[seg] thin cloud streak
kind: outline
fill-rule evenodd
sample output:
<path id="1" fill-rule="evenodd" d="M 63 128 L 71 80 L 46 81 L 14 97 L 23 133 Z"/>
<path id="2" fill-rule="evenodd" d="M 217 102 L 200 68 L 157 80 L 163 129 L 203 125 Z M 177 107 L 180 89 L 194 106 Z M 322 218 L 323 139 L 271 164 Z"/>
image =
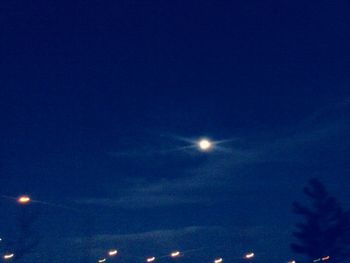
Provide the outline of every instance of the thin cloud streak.
<path id="1" fill-rule="evenodd" d="M 180 178 L 170 178 L 159 180 L 154 182 L 132 183 L 128 189 L 123 190 L 119 198 L 89 198 L 76 201 L 81 204 L 122 207 L 128 209 L 137 209 L 168 206 L 201 204 L 202 205 L 211 205 L 220 200 L 220 195 L 201 194 L 199 193 L 219 192 L 232 187 L 232 178 L 239 176 L 245 168 L 253 169 L 262 164 L 274 162 L 302 163 L 308 160 L 303 159 L 304 150 L 312 149 L 317 151 L 317 148 L 349 130 L 349 122 L 343 119 L 331 120 L 316 123 L 315 118 L 319 119 L 320 113 L 314 113 L 301 122 L 299 126 L 290 130 L 298 131 L 278 138 L 274 135 L 270 139 L 256 140 L 252 147 L 252 143 L 248 143 L 243 147 L 245 141 L 249 142 L 248 138 L 236 139 L 229 153 L 219 153 L 208 156 L 208 160 L 195 168 L 184 168 L 184 172 Z M 339 104 L 325 112 L 325 110 L 319 111 L 326 116 L 320 119 L 327 119 L 327 112 L 340 110 L 347 113 L 349 103 L 343 103 L 340 108 Z M 256 173 L 259 177 L 258 167 Z M 271 182 L 270 187 L 274 184 Z"/>

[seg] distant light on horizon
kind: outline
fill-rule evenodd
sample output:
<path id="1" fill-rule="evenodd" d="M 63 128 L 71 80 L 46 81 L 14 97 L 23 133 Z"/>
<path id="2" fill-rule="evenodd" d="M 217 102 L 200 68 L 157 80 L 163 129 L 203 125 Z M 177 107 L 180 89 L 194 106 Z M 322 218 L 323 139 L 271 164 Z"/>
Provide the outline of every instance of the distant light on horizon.
<path id="1" fill-rule="evenodd" d="M 255 255 L 253 252 L 249 252 L 251 253 L 247 253 L 244 257 L 244 258 L 249 259 L 253 258 Z"/>
<path id="2" fill-rule="evenodd" d="M 330 259 L 330 256 L 324 256 L 326 257 L 322 257 L 322 261 L 325 261 Z"/>
<path id="3" fill-rule="evenodd" d="M 174 258 L 175 257 L 179 256 L 180 255 L 180 251 L 175 251 L 171 253 L 170 256 Z"/>
<path id="4" fill-rule="evenodd" d="M 316 263 L 314 262 L 326 261 L 330 259 L 330 256 L 323 256 L 325 257 L 314 259 L 313 262 Z"/>
<path id="5" fill-rule="evenodd" d="M 147 262 L 151 262 L 155 261 L 155 257 L 150 257 L 146 259 Z"/>
<path id="6" fill-rule="evenodd" d="M 108 253 L 109 256 L 113 256 L 117 255 L 118 251 L 114 249 L 112 251 L 111 249 Z"/>

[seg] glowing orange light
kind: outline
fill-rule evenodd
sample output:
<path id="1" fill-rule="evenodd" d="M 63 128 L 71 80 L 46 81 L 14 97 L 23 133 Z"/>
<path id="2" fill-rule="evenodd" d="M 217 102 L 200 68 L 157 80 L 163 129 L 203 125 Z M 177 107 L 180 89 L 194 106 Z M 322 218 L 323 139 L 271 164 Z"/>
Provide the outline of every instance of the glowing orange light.
<path id="1" fill-rule="evenodd" d="M 150 257 L 146 259 L 147 262 L 151 262 L 155 261 L 155 257 Z"/>
<path id="2" fill-rule="evenodd" d="M 324 256 L 326 257 L 322 257 L 322 261 L 325 261 L 330 259 L 330 256 Z"/>
<path id="3" fill-rule="evenodd" d="M 221 258 L 217 258 L 219 259 L 215 259 L 214 262 L 215 263 L 219 263 L 223 262 L 223 259 Z"/>
<path id="4" fill-rule="evenodd" d="M 118 251 L 114 249 L 112 251 L 111 249 L 108 253 L 109 256 L 113 256 L 117 255 Z"/>
<path id="5" fill-rule="evenodd" d="M 17 202 L 21 204 L 28 204 L 31 200 L 29 196 L 24 196 L 26 195 L 18 197 Z"/>
<path id="6" fill-rule="evenodd" d="M 178 257 L 180 255 L 180 251 L 175 251 L 171 253 L 170 256 L 174 258 L 174 257 Z"/>
<path id="7" fill-rule="evenodd" d="M 252 251 L 251 253 L 247 253 L 244 257 L 247 259 L 250 259 L 254 257 L 255 255 Z"/>

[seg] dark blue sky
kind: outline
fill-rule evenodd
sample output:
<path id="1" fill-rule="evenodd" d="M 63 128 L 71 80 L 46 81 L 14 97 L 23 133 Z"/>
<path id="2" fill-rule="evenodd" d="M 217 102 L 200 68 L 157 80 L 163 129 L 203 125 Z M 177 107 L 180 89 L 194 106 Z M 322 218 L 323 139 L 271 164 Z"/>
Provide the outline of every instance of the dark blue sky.
<path id="1" fill-rule="evenodd" d="M 350 54 L 350 21 L 348 1 L 113 1 L 6 1 L 0 3 L 0 83 L 1 117 L 0 194 L 11 196 L 27 193 L 37 200 L 73 207 L 79 212 L 47 205 L 39 205 L 43 211 L 38 229 L 44 240 L 32 258 L 39 256 L 48 262 L 77 262 L 81 255 L 80 242 L 88 235 L 92 236 L 92 262 L 111 246 L 120 248 L 122 261 L 142 262 L 142 258 L 151 254 L 161 255 L 174 248 L 189 249 L 214 246 L 209 250 L 189 254 L 186 260 L 208 262 L 214 257 L 222 255 L 230 262 L 248 250 L 256 250 L 258 262 L 283 262 L 293 257 L 288 248 L 295 219 L 291 212 L 291 201 L 300 198 L 301 189 L 310 177 L 319 177 L 345 206 L 349 207 L 349 180 Z M 208 154 L 200 153 L 194 149 L 172 151 L 189 144 L 180 138 L 195 139 L 205 135 L 214 140 L 229 140 Z M 4 238 L 14 234 L 15 205 L 4 198 L 0 231 Z"/>

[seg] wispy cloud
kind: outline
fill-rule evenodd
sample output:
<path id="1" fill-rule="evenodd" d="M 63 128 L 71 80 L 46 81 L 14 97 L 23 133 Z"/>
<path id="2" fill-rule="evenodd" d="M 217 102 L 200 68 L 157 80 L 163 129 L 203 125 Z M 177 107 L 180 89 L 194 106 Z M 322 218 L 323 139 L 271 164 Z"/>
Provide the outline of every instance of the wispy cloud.
<path id="1" fill-rule="evenodd" d="M 149 242 L 152 240 L 159 240 L 163 242 L 169 241 L 173 241 L 174 239 L 181 238 L 188 235 L 192 235 L 198 233 L 214 233 L 220 232 L 226 230 L 222 227 L 216 226 L 186 226 L 188 227 L 173 229 L 162 229 L 144 232 L 128 234 L 124 234 L 118 235 L 119 234 L 98 235 L 94 236 L 94 240 L 99 243 L 104 242 L 128 242 L 145 241 Z M 77 239 L 78 242 L 81 242 L 81 239 Z"/>
<path id="2" fill-rule="evenodd" d="M 229 144 L 231 151 L 220 152 L 211 156 L 204 162 L 195 167 L 184 167 L 181 176 L 174 178 L 165 178 L 154 181 L 143 180 L 142 183 L 131 181 L 128 188 L 122 190 L 118 197 L 108 198 L 90 198 L 76 201 L 82 204 L 123 207 L 129 209 L 148 208 L 166 206 L 199 204 L 206 205 L 212 204 L 221 199 L 220 191 L 230 188 L 240 190 L 234 183 L 234 178 L 242 177 L 246 168 L 255 170 L 256 176 L 255 180 L 259 180 L 259 165 L 275 162 L 305 162 L 305 152 L 312 150 L 316 152 L 332 139 L 348 131 L 350 127 L 348 119 L 343 116 L 349 116 L 349 103 L 346 102 L 321 110 L 307 117 L 296 126 L 290 128 L 283 133 L 272 133 L 267 137 L 256 136 L 252 143 L 249 138 L 238 138 Z M 340 117 L 337 112 L 343 113 Z"/>

